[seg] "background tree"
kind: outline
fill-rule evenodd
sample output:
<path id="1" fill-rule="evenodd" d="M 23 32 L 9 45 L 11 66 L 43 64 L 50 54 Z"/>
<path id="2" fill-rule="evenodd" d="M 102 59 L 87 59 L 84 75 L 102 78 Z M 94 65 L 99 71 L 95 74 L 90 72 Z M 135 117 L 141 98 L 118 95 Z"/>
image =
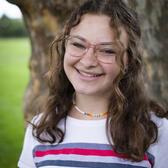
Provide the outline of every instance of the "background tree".
<path id="1" fill-rule="evenodd" d="M 27 32 L 25 28 L 25 26 L 22 19 L 13 19 L 9 18 L 5 15 L 3 15 L 0 19 L 0 37 L 6 38 L 7 36 L 7 38 L 10 37 L 25 37 L 27 36 Z"/>
<path id="2" fill-rule="evenodd" d="M 79 4 L 86 0 L 35 0 L 7 0 L 10 2 L 17 5 L 20 9 L 23 15 L 24 20 L 29 33 L 30 38 L 31 42 L 32 52 L 29 65 L 30 71 L 30 81 L 28 85 L 27 89 L 25 93 L 24 103 L 25 119 L 28 120 L 32 117 L 32 115 L 38 111 L 43 109 L 42 105 L 44 105 L 47 93 L 47 88 L 43 78 L 46 71 L 47 73 L 49 57 L 48 50 L 50 42 L 54 39 L 55 36 L 61 29 L 65 20 L 72 10 Z M 168 0 L 160 0 L 162 1 L 154 0 L 125 0 L 128 4 L 137 10 L 141 17 L 141 22 L 143 33 L 143 41 L 145 49 L 144 51 L 147 65 L 146 64 L 147 76 L 148 81 L 147 84 L 148 91 L 152 94 L 150 95 L 155 97 L 161 102 L 168 105 L 168 77 L 167 73 L 168 65 L 168 55 L 167 48 L 168 40 L 167 36 L 168 28 L 168 24 L 166 20 L 168 16 L 168 12 L 167 10 L 168 4 Z"/>

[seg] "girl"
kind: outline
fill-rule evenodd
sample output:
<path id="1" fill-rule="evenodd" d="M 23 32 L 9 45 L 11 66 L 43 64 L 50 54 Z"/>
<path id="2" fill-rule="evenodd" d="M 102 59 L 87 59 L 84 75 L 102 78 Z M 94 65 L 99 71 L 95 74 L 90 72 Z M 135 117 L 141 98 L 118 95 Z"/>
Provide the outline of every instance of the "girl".
<path id="1" fill-rule="evenodd" d="M 142 56 L 139 49 L 139 44 L 141 33 L 136 13 L 124 4 L 122 0 L 87 0 L 73 12 L 66 24 L 62 33 L 53 43 L 51 49 L 51 65 L 47 76 L 49 87 L 49 94 L 45 112 L 35 117 L 27 129 L 22 153 L 18 165 L 21 168 L 30 168 L 39 167 L 52 168 L 60 167 L 65 168 L 69 167 L 98 168 L 166 168 L 168 163 L 168 122 L 166 118 L 168 115 L 163 109 L 147 97 L 142 79 Z"/>

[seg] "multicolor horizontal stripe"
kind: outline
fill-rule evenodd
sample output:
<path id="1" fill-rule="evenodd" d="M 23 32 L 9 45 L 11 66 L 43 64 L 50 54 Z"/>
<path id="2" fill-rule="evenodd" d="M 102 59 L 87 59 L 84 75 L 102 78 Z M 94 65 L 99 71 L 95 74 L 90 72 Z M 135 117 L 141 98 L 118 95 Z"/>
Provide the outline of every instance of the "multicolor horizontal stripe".
<path id="1" fill-rule="evenodd" d="M 125 155 L 117 153 L 112 149 L 111 145 L 107 144 L 82 143 L 62 143 L 58 145 L 39 145 L 34 148 L 33 153 L 35 163 L 37 167 L 53 166 L 68 167 L 97 168 L 148 168 L 152 168 L 152 164 L 154 160 L 154 157 L 148 153 L 146 154 L 145 155 L 143 161 L 139 162 L 133 162 L 129 161 Z"/>

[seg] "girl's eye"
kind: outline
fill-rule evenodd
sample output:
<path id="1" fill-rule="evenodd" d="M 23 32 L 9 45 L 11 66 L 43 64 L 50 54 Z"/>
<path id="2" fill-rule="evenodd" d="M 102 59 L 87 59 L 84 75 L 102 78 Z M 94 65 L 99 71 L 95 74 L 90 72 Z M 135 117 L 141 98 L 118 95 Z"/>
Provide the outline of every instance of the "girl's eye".
<path id="1" fill-rule="evenodd" d="M 86 49 L 86 47 L 82 44 L 77 42 L 73 42 L 72 45 L 77 48 L 82 49 Z"/>
<path id="2" fill-rule="evenodd" d="M 110 55 L 114 55 L 116 52 L 112 49 L 102 49 L 98 51 L 101 52 L 99 53 Z"/>

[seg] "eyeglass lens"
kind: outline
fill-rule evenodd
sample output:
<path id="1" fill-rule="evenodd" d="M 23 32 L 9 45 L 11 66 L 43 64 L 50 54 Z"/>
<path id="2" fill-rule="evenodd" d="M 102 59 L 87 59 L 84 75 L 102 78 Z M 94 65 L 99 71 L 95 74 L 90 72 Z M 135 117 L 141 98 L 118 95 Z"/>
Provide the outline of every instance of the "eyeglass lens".
<path id="1" fill-rule="evenodd" d="M 105 63 L 111 63 L 115 62 L 115 57 L 116 59 L 117 54 L 119 54 L 120 50 L 117 44 L 115 43 L 102 43 L 94 45 L 94 47 L 95 55 L 99 61 L 101 61 Z M 75 57 L 79 57 L 83 56 L 87 52 L 91 45 L 90 43 L 77 37 L 74 37 L 72 36 L 68 38 L 66 44 L 66 50 L 70 55 Z"/>

